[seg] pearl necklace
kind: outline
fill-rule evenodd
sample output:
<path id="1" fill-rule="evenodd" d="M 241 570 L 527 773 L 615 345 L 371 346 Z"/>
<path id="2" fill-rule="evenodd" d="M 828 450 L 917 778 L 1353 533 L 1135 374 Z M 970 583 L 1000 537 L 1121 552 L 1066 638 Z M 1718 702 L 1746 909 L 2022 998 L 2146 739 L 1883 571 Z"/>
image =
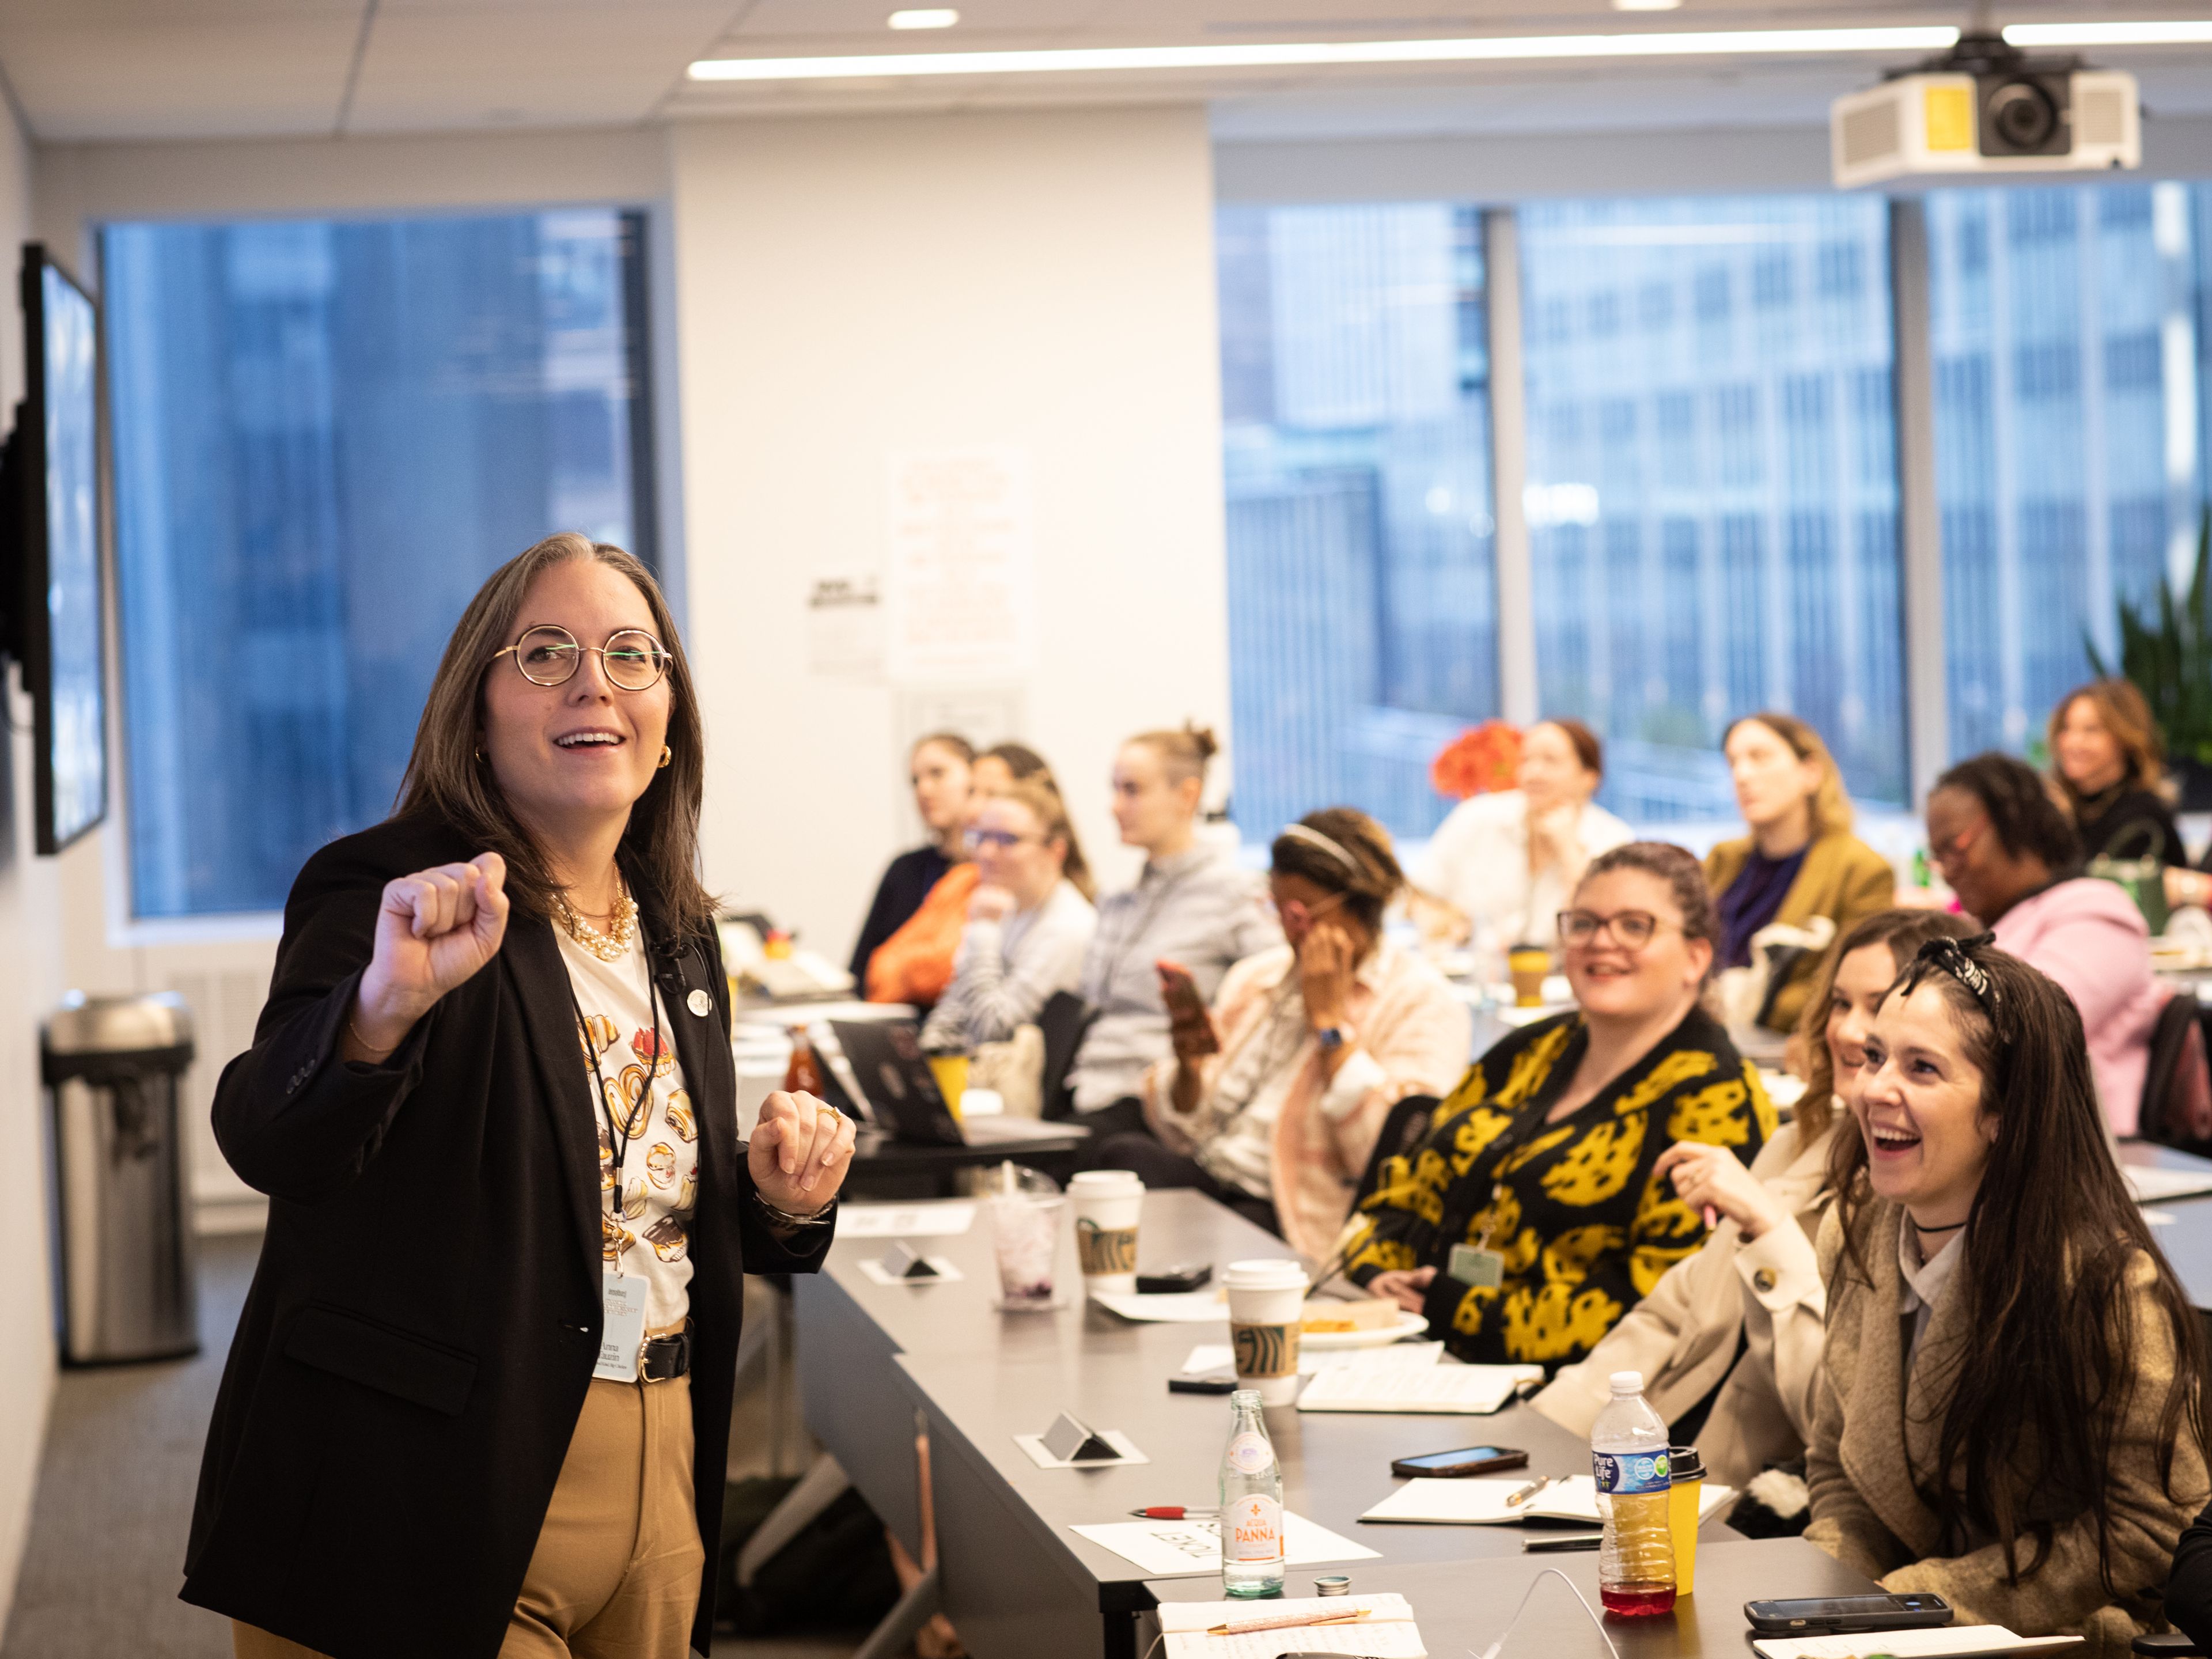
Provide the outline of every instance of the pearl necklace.
<path id="1" fill-rule="evenodd" d="M 635 937 L 637 908 L 618 872 L 618 890 L 608 927 L 603 931 L 586 920 L 574 907 L 564 891 L 555 894 L 556 919 L 572 941 L 605 963 L 617 962 L 628 952 Z"/>

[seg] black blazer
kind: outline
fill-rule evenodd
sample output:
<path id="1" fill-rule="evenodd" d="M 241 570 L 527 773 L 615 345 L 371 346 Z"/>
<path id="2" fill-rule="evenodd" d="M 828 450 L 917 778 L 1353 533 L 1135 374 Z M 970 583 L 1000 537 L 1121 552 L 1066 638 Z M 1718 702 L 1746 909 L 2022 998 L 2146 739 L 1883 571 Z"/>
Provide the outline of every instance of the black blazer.
<path id="1" fill-rule="evenodd" d="M 600 1331 L 601 1203 L 595 1120 L 563 963 L 550 923 L 514 912 L 497 957 L 439 1003 L 382 1066 L 343 1063 L 335 1048 L 371 952 L 382 886 L 394 877 L 475 854 L 450 828 L 398 819 L 324 847 L 307 862 L 290 894 L 273 983 L 252 1048 L 225 1068 L 212 1105 L 216 1139 L 238 1174 L 271 1198 L 269 1229 L 216 1402 L 191 1530 L 183 1598 L 341 1659 L 493 1659 L 499 1650 L 589 1383 Z M 675 940 L 631 871 L 687 1086 L 698 1104 L 700 1194 L 690 1238 L 695 1490 L 707 1561 L 691 1644 L 708 1650 L 744 1272 L 813 1270 L 833 1230 L 811 1229 L 786 1249 L 760 1218 L 737 1129 L 726 979 L 714 936 Z M 714 1000 L 705 1018 L 687 1006 L 699 988 Z"/>

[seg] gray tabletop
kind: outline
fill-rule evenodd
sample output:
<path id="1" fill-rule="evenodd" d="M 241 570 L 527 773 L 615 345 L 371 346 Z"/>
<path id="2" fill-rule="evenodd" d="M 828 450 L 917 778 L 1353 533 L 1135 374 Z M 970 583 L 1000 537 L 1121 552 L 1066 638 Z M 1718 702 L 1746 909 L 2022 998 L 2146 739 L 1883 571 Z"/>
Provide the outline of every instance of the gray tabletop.
<path id="1" fill-rule="evenodd" d="M 2142 1206 L 2153 1237 L 2166 1256 L 2195 1309 L 2212 1316 L 2212 1195 L 2184 1199 L 2154 1201 Z M 2197 1173 L 2212 1173 L 2212 1162 L 2168 1148 L 2143 1142 L 2127 1142 L 2120 1147 L 2121 1162 Z"/>
<path id="2" fill-rule="evenodd" d="M 1670 1614 L 1605 1621 L 1621 1659 L 1753 1659 L 1742 1604 L 1756 1599 L 1878 1593 L 1879 1587 L 1799 1538 L 1701 1544 L 1696 1565 L 1696 1594 L 1680 1599 Z M 1557 1567 L 1596 1607 L 1597 1557 L 1583 1553 L 1454 1565 L 1364 1563 L 1348 1569 L 1353 1594 L 1397 1593 L 1411 1602 L 1427 1650 L 1437 1657 L 1482 1651 L 1502 1635 L 1529 1586 L 1547 1567 Z M 1567 1589 L 1553 1579 L 1529 1596 L 1525 1614 L 1505 1644 L 1500 1659 L 1609 1659 L 1604 1641 Z M 1148 1587 L 1160 1601 L 1218 1600 L 1218 1580 L 1152 1580 Z M 1310 1595 L 1310 1574 L 1291 1572 L 1285 1594 Z"/>

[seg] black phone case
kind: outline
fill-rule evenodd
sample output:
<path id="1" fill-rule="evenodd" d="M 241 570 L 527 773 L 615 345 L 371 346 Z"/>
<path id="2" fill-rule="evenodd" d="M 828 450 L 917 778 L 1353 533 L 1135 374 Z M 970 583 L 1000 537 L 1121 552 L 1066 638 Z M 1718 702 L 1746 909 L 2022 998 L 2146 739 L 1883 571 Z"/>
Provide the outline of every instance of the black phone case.
<path id="1" fill-rule="evenodd" d="M 1953 1610 L 1939 1598 L 1925 1593 L 1916 1593 L 1916 1599 L 1934 1602 L 1933 1606 L 1918 1608 L 1895 1607 L 1857 1614 L 1799 1619 L 1755 1614 L 1753 1609 L 1759 1603 L 1746 1602 L 1744 1611 L 1747 1621 L 1759 1634 L 1792 1637 L 1943 1626 L 1952 1622 Z"/>
<path id="2" fill-rule="evenodd" d="M 1528 1462 L 1528 1453 L 1520 1450 L 1505 1450 L 1501 1448 L 1502 1455 L 1498 1457 L 1439 1468 L 1424 1465 L 1411 1465 L 1405 1460 L 1394 1460 L 1390 1468 L 1393 1475 L 1403 1478 L 1457 1478 L 1525 1468 Z"/>

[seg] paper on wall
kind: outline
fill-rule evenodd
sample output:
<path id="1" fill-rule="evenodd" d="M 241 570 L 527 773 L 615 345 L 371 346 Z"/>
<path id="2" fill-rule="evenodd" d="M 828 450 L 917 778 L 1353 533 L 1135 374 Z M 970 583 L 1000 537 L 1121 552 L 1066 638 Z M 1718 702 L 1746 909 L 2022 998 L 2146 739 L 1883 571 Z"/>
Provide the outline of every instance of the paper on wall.
<path id="1" fill-rule="evenodd" d="M 895 452 L 890 455 L 885 606 L 886 665 L 891 678 L 903 682 L 1020 680 L 1033 666 L 1032 535 L 1027 451 L 1010 446 Z"/>

